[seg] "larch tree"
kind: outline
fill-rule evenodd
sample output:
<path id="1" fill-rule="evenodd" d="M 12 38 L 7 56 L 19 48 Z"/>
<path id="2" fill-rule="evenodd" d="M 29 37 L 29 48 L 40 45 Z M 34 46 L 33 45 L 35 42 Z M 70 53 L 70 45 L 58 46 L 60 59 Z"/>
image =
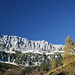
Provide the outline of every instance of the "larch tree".
<path id="1" fill-rule="evenodd" d="M 71 36 L 68 36 L 65 41 L 66 42 L 64 47 L 63 58 L 63 64 L 67 64 L 72 60 L 73 60 L 74 48 L 74 44 L 70 37 Z"/>
<path id="2" fill-rule="evenodd" d="M 54 69 L 57 67 L 57 62 L 55 57 L 51 62 L 51 68 Z"/>

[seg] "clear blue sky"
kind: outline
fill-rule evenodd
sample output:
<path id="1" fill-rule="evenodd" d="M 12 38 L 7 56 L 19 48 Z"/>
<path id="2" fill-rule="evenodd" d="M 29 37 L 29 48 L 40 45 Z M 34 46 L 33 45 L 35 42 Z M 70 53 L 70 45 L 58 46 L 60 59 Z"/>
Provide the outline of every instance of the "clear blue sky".
<path id="1" fill-rule="evenodd" d="M 64 41 L 68 34 L 69 35 L 70 35 L 73 41 L 75 41 L 75 0 L 0 0 L 0 34 L 3 35 L 13 35 L 22 37 L 26 38 L 30 40 L 45 40 L 53 44 L 64 44 Z"/>

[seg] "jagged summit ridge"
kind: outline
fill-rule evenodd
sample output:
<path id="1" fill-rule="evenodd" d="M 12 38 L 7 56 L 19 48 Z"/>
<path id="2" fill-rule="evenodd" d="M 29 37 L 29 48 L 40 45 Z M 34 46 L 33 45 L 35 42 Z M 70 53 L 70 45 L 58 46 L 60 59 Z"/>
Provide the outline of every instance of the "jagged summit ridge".
<path id="1" fill-rule="evenodd" d="M 36 41 L 28 40 L 28 39 L 16 36 L 0 35 L 0 44 L 4 44 L 3 45 L 1 48 L 1 50 L 7 51 L 11 51 L 10 52 L 14 50 L 20 51 L 24 53 L 30 52 L 43 53 L 48 53 L 46 54 L 56 51 L 62 51 L 63 49 L 63 45 L 56 45 L 49 43 L 48 42 L 44 40 L 40 41 Z"/>

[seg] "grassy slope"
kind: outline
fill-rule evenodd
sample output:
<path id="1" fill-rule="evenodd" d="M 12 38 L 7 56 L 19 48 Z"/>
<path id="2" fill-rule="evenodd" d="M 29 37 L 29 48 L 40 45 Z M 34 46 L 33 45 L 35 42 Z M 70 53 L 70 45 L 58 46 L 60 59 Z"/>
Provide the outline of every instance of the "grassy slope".
<path id="1" fill-rule="evenodd" d="M 3 71 L 4 73 L 4 75 L 36 75 L 40 75 L 41 72 L 43 73 L 47 73 L 43 71 L 44 72 L 40 71 L 38 71 L 38 67 L 34 66 L 36 67 L 30 67 L 32 66 L 28 67 L 25 67 L 21 68 L 17 66 L 11 64 L 3 63 L 0 62 L 0 75 L 3 75 Z"/>
<path id="2" fill-rule="evenodd" d="M 75 61 L 71 62 L 69 64 L 61 66 L 53 70 L 52 70 L 45 74 L 46 75 L 75 75 Z"/>
<path id="3" fill-rule="evenodd" d="M 0 62 L 0 75 L 2 75 L 3 71 L 4 73 L 4 75 L 8 75 L 9 71 L 11 74 L 13 72 L 14 73 L 14 71 L 16 75 L 17 75 L 17 70 L 18 72 L 20 68 L 17 66 L 9 64 L 3 63 Z M 13 74 L 13 75 L 14 75 L 15 74 Z"/>
<path id="4" fill-rule="evenodd" d="M 75 75 L 75 61 L 71 62 L 69 64 L 61 66 L 57 68 L 52 70 L 45 74 L 43 75 Z M 4 63 L 0 63 L 0 69 L 4 70 L 4 72 L 5 70 L 4 75 L 8 75 L 9 71 L 11 74 L 11 72 L 15 74 L 12 75 L 19 75 L 19 74 L 21 70 L 21 69 L 13 65 L 6 64 Z M 38 73 L 34 74 L 32 75 L 41 75 Z"/>

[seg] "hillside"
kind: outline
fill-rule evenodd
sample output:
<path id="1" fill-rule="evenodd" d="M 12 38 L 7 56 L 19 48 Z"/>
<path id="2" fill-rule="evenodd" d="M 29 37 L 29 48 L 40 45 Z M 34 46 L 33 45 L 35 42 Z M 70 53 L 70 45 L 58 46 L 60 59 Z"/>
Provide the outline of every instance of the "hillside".
<path id="1" fill-rule="evenodd" d="M 32 67 L 22 68 L 11 65 L 2 63 L 0 63 L 0 75 L 2 75 L 3 71 L 4 73 L 4 75 L 27 75 L 25 74 L 30 75 L 75 75 L 75 61 L 71 62 L 69 64 L 58 67 L 48 72 L 46 71 L 42 71 L 40 66 L 39 68 L 37 67 Z M 40 67 L 40 71 L 38 70 Z M 44 66 L 44 68 L 45 68 L 45 67 Z M 34 70 L 34 71 L 33 72 L 33 70 Z"/>
<path id="2" fill-rule="evenodd" d="M 7 64 L 7 63 L 0 63 L 0 75 L 42 75 L 45 74 L 47 72 L 46 69 L 49 67 L 50 68 L 50 67 L 48 63 L 47 64 L 46 63 L 44 65 L 41 65 L 41 66 L 34 66 L 33 68 L 32 66 L 25 67 L 20 65 L 19 66 L 16 66 L 11 64 Z M 45 65 L 46 65 L 46 66 Z M 48 65 L 48 66 L 47 66 Z M 46 68 L 47 67 L 47 68 Z"/>
<path id="3" fill-rule="evenodd" d="M 53 69 L 44 75 L 75 75 L 75 42 L 73 42 L 71 38 L 69 37 L 71 36 L 68 36 L 65 41 L 66 42 L 64 48 L 63 57 L 62 55 L 63 58 L 61 62 L 62 64 L 62 66 L 58 67 L 57 67 L 54 69 Z"/>
<path id="4" fill-rule="evenodd" d="M 14 75 L 13 73 L 14 71 L 16 75 L 21 72 L 19 72 L 20 67 L 18 66 L 17 66 L 10 64 L 0 62 L 0 75 Z M 11 73 L 12 74 L 10 74 L 10 73 Z"/>
<path id="5" fill-rule="evenodd" d="M 52 70 L 45 74 L 46 75 L 75 75 L 75 61 L 71 62 L 69 64 L 58 67 L 57 68 Z"/>

